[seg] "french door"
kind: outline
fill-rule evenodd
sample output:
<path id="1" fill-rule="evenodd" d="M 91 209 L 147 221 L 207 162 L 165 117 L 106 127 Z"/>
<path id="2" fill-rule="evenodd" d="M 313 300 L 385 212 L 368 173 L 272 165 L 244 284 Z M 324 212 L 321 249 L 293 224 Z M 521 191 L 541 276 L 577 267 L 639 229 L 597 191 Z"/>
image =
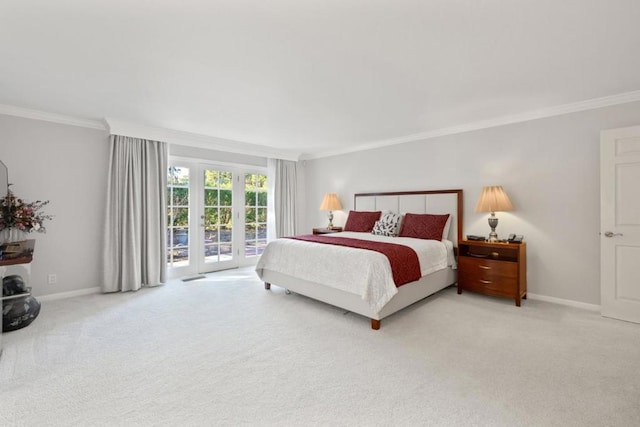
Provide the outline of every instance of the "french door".
<path id="1" fill-rule="evenodd" d="M 248 169 L 176 159 L 172 159 L 168 172 L 167 198 L 168 202 L 167 249 L 167 259 L 171 277 L 175 277 L 203 273 L 255 263 L 266 245 L 267 191 L 267 177 L 265 171 L 257 168 Z"/>

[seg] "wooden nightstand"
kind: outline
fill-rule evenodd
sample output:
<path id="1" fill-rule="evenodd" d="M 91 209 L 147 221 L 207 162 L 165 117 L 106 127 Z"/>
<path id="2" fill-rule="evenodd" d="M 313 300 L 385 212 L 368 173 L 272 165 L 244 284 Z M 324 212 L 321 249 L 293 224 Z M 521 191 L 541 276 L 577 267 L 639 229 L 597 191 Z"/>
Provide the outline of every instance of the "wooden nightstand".
<path id="1" fill-rule="evenodd" d="M 526 269 L 526 243 L 515 244 L 468 241 L 464 240 L 458 244 L 458 286 L 457 291 L 460 295 L 463 289 L 488 295 L 513 298 L 517 307 L 521 306 L 521 299 L 526 299 L 527 290 Z"/>
<path id="2" fill-rule="evenodd" d="M 341 227 L 334 227 L 330 229 L 326 228 L 313 228 L 313 233 L 314 235 L 325 234 L 330 234 L 340 232 L 342 232 L 343 228 Z"/>

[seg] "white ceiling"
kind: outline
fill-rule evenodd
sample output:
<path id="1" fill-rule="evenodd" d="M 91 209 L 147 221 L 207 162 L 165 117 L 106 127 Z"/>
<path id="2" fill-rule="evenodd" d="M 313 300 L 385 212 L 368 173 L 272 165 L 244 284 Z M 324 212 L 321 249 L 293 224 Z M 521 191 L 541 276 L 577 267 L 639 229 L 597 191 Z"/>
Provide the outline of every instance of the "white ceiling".
<path id="1" fill-rule="evenodd" d="M 89 119 L 116 118 L 142 125 L 160 127 L 313 155 L 361 148 L 433 134 L 440 130 L 640 90 L 640 1 L 632 0 L 155 0 L 1 0 L 0 5 L 0 104 Z"/>

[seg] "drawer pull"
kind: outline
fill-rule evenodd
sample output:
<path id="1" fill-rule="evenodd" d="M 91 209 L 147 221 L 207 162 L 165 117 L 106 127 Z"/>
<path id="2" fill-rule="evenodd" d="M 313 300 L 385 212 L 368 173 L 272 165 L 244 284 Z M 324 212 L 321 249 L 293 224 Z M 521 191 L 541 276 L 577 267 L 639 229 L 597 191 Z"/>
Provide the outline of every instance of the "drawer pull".
<path id="1" fill-rule="evenodd" d="M 481 265 L 478 266 L 480 269 L 489 270 L 492 268 L 487 266 Z"/>
<path id="2" fill-rule="evenodd" d="M 491 281 L 483 280 L 479 280 L 481 283 L 486 284 L 490 284 L 493 282 Z"/>
<path id="3" fill-rule="evenodd" d="M 468 252 L 468 255 L 472 257 L 481 258 L 488 258 L 489 256 L 490 255 L 484 254 L 480 254 L 476 253 Z"/>

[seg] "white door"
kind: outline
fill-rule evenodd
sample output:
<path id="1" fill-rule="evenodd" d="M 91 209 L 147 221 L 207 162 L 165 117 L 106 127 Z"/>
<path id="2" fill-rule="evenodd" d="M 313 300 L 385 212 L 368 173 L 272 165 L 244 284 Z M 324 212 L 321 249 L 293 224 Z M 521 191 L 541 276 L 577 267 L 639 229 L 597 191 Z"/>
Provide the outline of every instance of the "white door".
<path id="1" fill-rule="evenodd" d="M 200 165 L 199 172 L 200 203 L 199 208 L 197 250 L 198 269 L 200 273 L 236 267 L 237 261 L 234 255 L 236 252 L 234 238 L 234 207 L 238 205 L 234 201 L 234 172 L 229 168 L 218 167 L 206 165 Z"/>
<path id="2" fill-rule="evenodd" d="M 601 312 L 603 316 L 640 323 L 640 126 L 602 131 L 601 136 L 601 282 Z"/>
<path id="3" fill-rule="evenodd" d="M 241 265 L 251 265 L 256 263 L 266 244 L 267 192 L 267 180 L 266 171 L 210 165 L 201 165 L 200 169 L 203 185 L 203 201 L 199 219 L 200 233 L 198 245 L 199 273 L 235 267 Z"/>

